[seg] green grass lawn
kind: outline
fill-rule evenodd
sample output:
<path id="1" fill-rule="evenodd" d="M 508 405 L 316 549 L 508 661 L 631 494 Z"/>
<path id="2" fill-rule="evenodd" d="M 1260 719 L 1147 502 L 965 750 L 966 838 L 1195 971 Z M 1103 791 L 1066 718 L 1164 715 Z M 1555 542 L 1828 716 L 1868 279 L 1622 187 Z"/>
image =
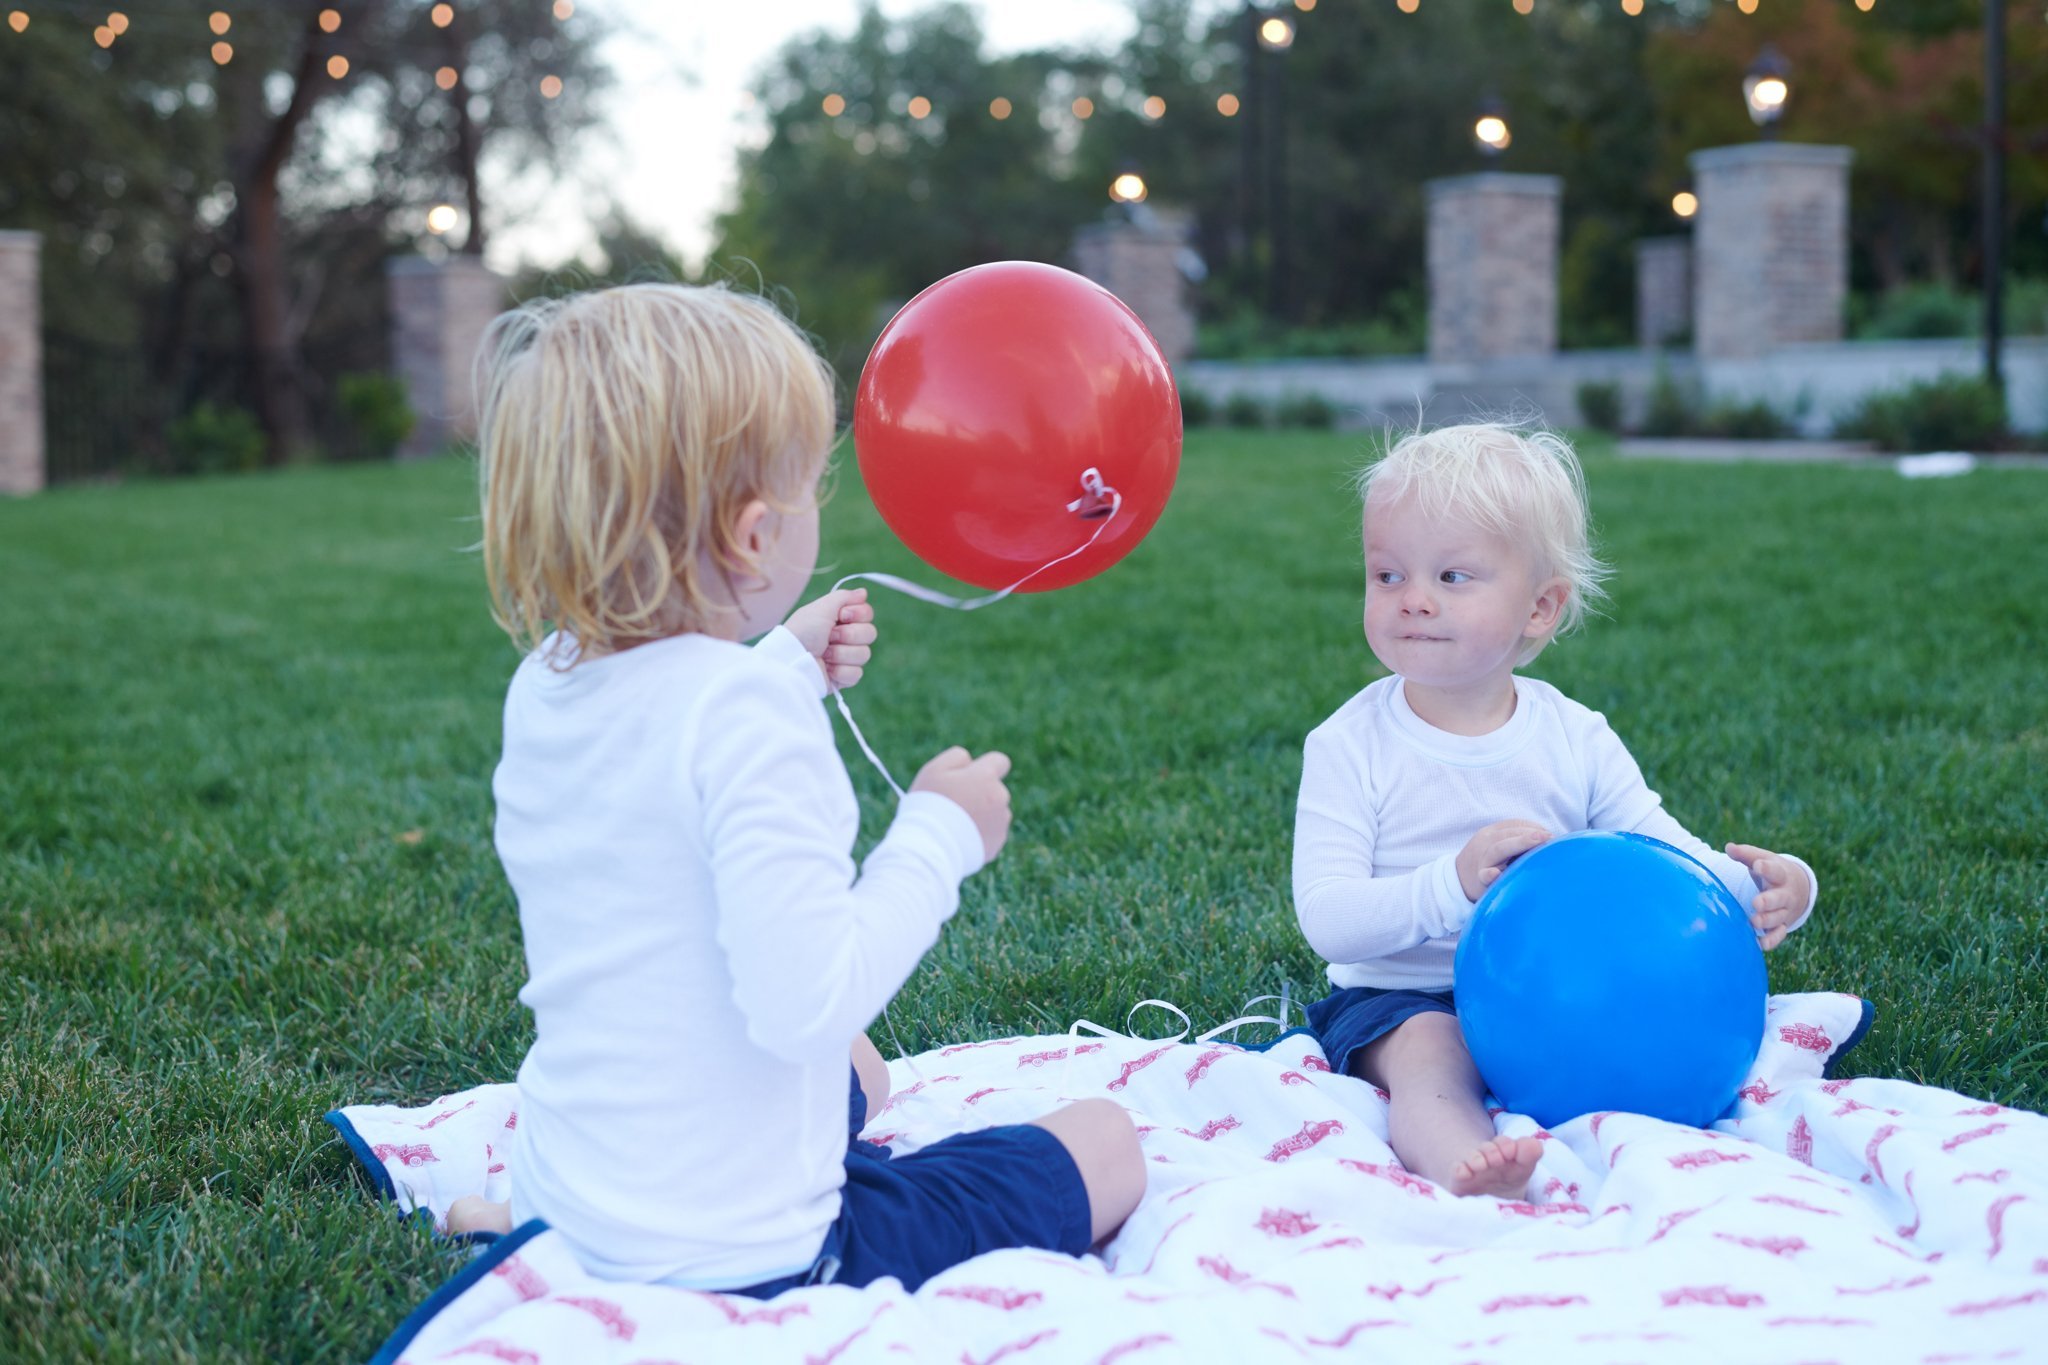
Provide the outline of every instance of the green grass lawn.
<path id="1" fill-rule="evenodd" d="M 491 849 L 489 788 L 503 686 L 516 660 L 485 612 L 467 463 L 454 461 L 56 491 L 0 512 L 0 1358 L 349 1361 L 366 1355 L 459 1262 L 383 1209 L 320 1115 L 337 1103 L 408 1100 L 513 1076 L 528 1037 L 515 911 Z M 1611 616 L 1544 656 L 1534 670 L 1609 717 L 1673 812 L 1710 842 L 1739 837 L 1803 853 L 1823 878 L 1820 912 L 1771 962 L 1774 990 L 1853 990 L 1878 1002 L 1879 1023 L 1848 1069 L 1911 1078 L 2034 1109 L 2048 1107 L 2047 712 L 2043 700 L 2048 473 L 2011 469 L 1918 483 L 1872 468 L 1650 465 L 1593 454 L 1588 465 L 1604 546 L 1619 570 Z M 901 778 L 947 742 L 1013 755 L 1016 832 L 891 1013 L 906 1047 L 1116 1020 L 1147 995 L 1176 1000 L 1204 1027 L 1286 982 L 1313 995 L 1321 978 L 1288 906 L 1291 813 L 1302 735 L 1376 672 L 1358 632 L 1358 530 L 1347 478 L 1365 445 L 1345 435 L 1200 433 L 1189 444 L 1174 502 L 1144 546 L 1105 577 L 963 615 L 879 593 L 883 644 L 851 703 Z M 924 572 L 876 519 L 849 459 L 827 517 L 825 571 Z M 872 838 L 886 818 L 885 787 L 845 742 Z"/>

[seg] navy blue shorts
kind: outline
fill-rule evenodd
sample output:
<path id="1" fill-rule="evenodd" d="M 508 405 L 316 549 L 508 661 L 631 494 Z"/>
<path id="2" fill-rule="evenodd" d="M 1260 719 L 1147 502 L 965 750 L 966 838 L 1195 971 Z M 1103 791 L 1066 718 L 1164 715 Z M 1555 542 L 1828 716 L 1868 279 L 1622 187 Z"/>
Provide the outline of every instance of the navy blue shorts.
<path id="1" fill-rule="evenodd" d="M 1327 997 L 1305 1008 L 1310 1028 L 1336 1072 L 1357 1075 L 1350 1068 L 1355 1053 L 1417 1014 L 1433 1012 L 1456 1014 L 1453 993 L 1357 987 L 1334 989 Z"/>
<path id="2" fill-rule="evenodd" d="M 866 1099 L 854 1072 L 849 1103 L 848 1149 L 840 1215 L 826 1233 L 818 1258 L 806 1271 L 730 1292 L 765 1299 L 806 1284 L 838 1283 L 857 1287 L 892 1276 L 913 1292 L 927 1279 L 983 1252 L 1028 1246 L 1080 1256 L 1091 1246 L 1091 1214 L 1084 1182 L 1070 1154 L 1050 1131 L 1024 1123 L 953 1135 L 903 1157 L 857 1138 L 866 1121 Z"/>

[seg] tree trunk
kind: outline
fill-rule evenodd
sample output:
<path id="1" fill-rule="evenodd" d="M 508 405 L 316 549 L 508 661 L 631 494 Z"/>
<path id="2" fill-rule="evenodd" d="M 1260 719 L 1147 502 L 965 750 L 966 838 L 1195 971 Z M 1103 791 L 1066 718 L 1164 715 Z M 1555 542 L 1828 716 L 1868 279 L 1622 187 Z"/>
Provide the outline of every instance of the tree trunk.
<path id="1" fill-rule="evenodd" d="M 316 12 L 309 9 L 288 105 L 262 132 L 254 151 L 237 169 L 237 274 L 247 343 L 250 350 L 258 417 L 265 431 L 269 463 L 281 464 L 310 447 L 311 436 L 296 340 L 288 324 L 289 281 L 283 241 L 283 219 L 279 182 L 299 129 L 319 95 L 320 33 Z M 260 90 L 248 107 L 262 109 Z"/>
<path id="2" fill-rule="evenodd" d="M 468 221 L 468 230 L 461 250 L 463 254 L 480 257 L 485 249 L 486 231 L 479 173 L 482 132 L 470 115 L 470 95 L 465 81 L 459 78 L 450 93 L 457 121 L 456 170 L 463 183 Z M 458 73 L 465 72 L 467 64 L 467 40 L 459 31 L 462 20 L 458 10 L 456 20 L 444 30 L 448 60 Z"/>

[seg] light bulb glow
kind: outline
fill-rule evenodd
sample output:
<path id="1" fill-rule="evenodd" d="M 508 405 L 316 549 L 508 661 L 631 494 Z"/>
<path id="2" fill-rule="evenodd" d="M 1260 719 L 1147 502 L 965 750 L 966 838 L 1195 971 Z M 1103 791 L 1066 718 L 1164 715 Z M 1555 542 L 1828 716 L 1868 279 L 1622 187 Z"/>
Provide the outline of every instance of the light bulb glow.
<path id="1" fill-rule="evenodd" d="M 335 55 L 329 58 L 326 64 L 326 70 L 330 77 L 336 80 L 340 80 L 346 76 L 349 70 L 349 63 L 346 57 Z"/>
<path id="2" fill-rule="evenodd" d="M 995 98 L 990 102 L 989 109 L 990 115 L 999 121 L 1009 118 L 1013 110 L 1013 106 L 1010 100 L 1000 96 Z"/>
<path id="3" fill-rule="evenodd" d="M 435 82 L 438 88 L 445 91 L 452 90 L 459 82 L 459 72 L 452 66 L 442 66 L 435 72 Z"/>
<path id="4" fill-rule="evenodd" d="M 1233 93 L 1225 92 L 1219 96 L 1216 102 L 1216 107 L 1219 113 L 1226 118 L 1237 116 L 1241 106 L 1239 98 Z"/>
<path id="5" fill-rule="evenodd" d="M 233 48 L 231 44 L 225 41 L 217 41 L 211 45 L 210 55 L 217 65 L 225 66 L 233 59 Z"/>
<path id="6" fill-rule="evenodd" d="M 30 16 L 24 11 L 16 10 L 9 13 L 8 18 L 9 27 L 16 33 L 24 32 L 30 24 Z"/>
<path id="7" fill-rule="evenodd" d="M 217 36 L 223 36 L 228 33 L 232 25 L 232 20 L 230 15 L 223 11 L 216 11 L 209 15 L 209 28 Z"/>
<path id="8" fill-rule="evenodd" d="M 563 80 L 558 76 L 551 74 L 543 77 L 539 85 L 539 90 L 543 98 L 551 100 L 560 96 L 564 88 Z"/>
<path id="9" fill-rule="evenodd" d="M 822 111 L 829 117 L 836 118 L 845 112 L 846 102 L 843 96 L 835 92 L 826 95 L 821 102 Z"/>
<path id="10" fill-rule="evenodd" d="M 933 106 L 929 99 L 921 95 L 912 98 L 909 102 L 907 111 L 913 120 L 922 120 L 930 115 Z"/>
<path id="11" fill-rule="evenodd" d="M 1143 103 L 1142 108 L 1146 117 L 1155 120 L 1163 117 L 1167 107 L 1166 102 L 1162 97 L 1154 95 L 1146 98 Z"/>
<path id="12" fill-rule="evenodd" d="M 1511 142 L 1511 135 L 1506 120 L 1496 115 L 1486 115 L 1478 119 L 1474 125 L 1473 134 L 1476 141 L 1497 151 L 1505 149 Z"/>
<path id="13" fill-rule="evenodd" d="M 437 234 L 443 234 L 453 229 L 459 221 L 458 211 L 451 205 L 439 204 L 430 209 L 426 217 L 426 224 L 430 232 Z"/>
<path id="14" fill-rule="evenodd" d="M 1114 201 L 1122 203 L 1135 203 L 1142 202 L 1146 199 L 1148 191 L 1146 184 L 1141 176 L 1133 172 L 1125 172 L 1116 176 L 1110 187 L 1110 196 Z"/>
<path id="15" fill-rule="evenodd" d="M 1790 92 L 1784 79 L 1773 77 L 1766 77 L 1756 83 L 1751 96 L 1758 107 L 1764 109 L 1774 109 L 1784 106 Z"/>
<path id="16" fill-rule="evenodd" d="M 318 18 L 319 27 L 325 32 L 330 34 L 336 32 L 341 25 L 342 17 L 338 11 L 331 8 L 320 10 Z"/>
<path id="17" fill-rule="evenodd" d="M 1072 102 L 1071 110 L 1076 119 L 1085 120 L 1092 116 L 1094 109 L 1094 103 L 1090 98 L 1083 96 L 1077 98 Z"/>
<path id="18" fill-rule="evenodd" d="M 1284 17 L 1272 16 L 1262 21 L 1259 27 L 1258 36 L 1261 44 L 1270 50 L 1284 50 L 1291 46 L 1294 40 L 1295 32 L 1292 23 Z"/>
<path id="19" fill-rule="evenodd" d="M 454 13 L 452 5 L 445 3 L 436 3 L 430 12 L 430 21 L 435 27 L 442 28 L 449 27 L 453 21 Z"/>
<path id="20" fill-rule="evenodd" d="M 1687 191 L 1678 191 L 1671 199 L 1671 208 L 1675 215 L 1683 219 L 1690 219 L 1698 213 L 1699 201 L 1694 193 Z"/>

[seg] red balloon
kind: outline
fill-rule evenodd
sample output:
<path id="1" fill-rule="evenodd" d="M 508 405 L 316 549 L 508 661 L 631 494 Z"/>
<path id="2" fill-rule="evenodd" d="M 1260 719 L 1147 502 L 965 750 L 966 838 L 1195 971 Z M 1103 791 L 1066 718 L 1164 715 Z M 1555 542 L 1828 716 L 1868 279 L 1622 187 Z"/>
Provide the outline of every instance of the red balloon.
<path id="1" fill-rule="evenodd" d="M 1000 262 L 971 268 L 943 278 L 914 297 L 884 328 L 864 366 L 855 398 L 854 437 L 861 474 L 885 522 L 920 559 L 942 573 L 990 589 L 1008 586 L 1102 533 L 1086 551 L 1031 578 L 1019 591 L 1046 591 L 1081 581 L 1113 565 L 1140 542 L 1161 515 L 1177 475 L 1182 433 L 1179 399 L 1170 369 L 1140 319 L 1114 295 L 1078 274 L 1036 262 Z M 1102 505 L 1087 495 L 1082 477 L 1090 469 L 1121 495 L 1121 505 L 1105 526 Z"/>

